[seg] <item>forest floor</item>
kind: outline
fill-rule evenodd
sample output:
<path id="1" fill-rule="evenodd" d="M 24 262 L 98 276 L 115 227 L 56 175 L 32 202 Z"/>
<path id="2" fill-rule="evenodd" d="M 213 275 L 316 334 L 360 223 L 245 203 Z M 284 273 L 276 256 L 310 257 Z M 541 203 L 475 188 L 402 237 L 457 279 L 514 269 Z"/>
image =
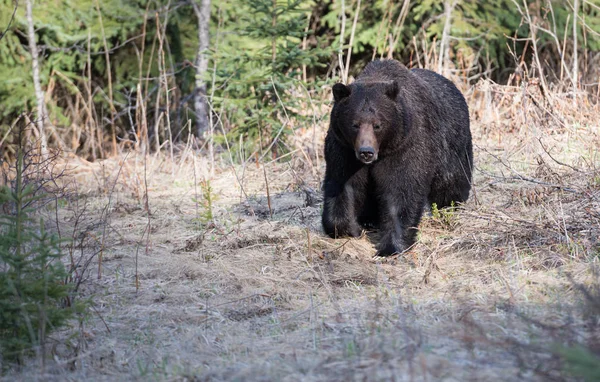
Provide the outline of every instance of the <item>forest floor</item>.
<path id="1" fill-rule="evenodd" d="M 426 214 L 420 226 L 419 242 L 409 253 L 384 259 L 373 259 L 375 238 L 332 240 L 320 229 L 322 161 L 310 163 L 301 154 L 258 167 L 252 162 L 219 167 L 209 183 L 211 198 L 200 180 L 207 176 L 208 162 L 187 152 L 174 161 L 163 155 L 149 156 L 144 169 L 144 158 L 131 154 L 94 164 L 71 159 L 69 174 L 77 193 L 59 212 L 61 235 L 75 237 L 74 259 L 81 259 L 80 271 L 86 270 L 79 291 L 94 305 L 75 336 L 57 332 L 52 352 L 55 362 L 41 370 L 35 362 L 5 377 L 15 380 L 262 380 L 266 381 L 539 380 L 564 379 L 569 365 L 557 355 L 577 351 L 569 347 L 577 344 L 600 351 L 600 328 L 595 304 L 582 291 L 598 292 L 600 259 L 600 136 L 597 125 L 576 124 L 548 131 L 536 126 L 472 122 L 476 165 L 471 199 L 455 211 Z M 150 215 L 143 202 L 146 182 Z M 265 193 L 267 173 L 271 210 Z"/>

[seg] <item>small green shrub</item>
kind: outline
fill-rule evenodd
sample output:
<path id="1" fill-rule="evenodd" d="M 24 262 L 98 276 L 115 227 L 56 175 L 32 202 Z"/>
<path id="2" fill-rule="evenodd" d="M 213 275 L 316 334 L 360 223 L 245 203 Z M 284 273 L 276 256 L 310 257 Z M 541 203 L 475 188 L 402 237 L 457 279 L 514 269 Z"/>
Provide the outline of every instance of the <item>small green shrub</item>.
<path id="1" fill-rule="evenodd" d="M 9 206 L 10 213 L 0 214 L 0 362 L 5 368 L 9 362 L 22 361 L 24 356 L 35 354 L 39 357 L 44 357 L 47 340 L 49 333 L 65 325 L 77 310 L 67 302 L 71 288 L 66 281 L 68 274 L 61 260 L 63 255 L 58 237 L 46 231 L 42 219 L 34 220 L 35 211 L 33 206 L 43 195 L 36 195 L 34 184 L 23 185 L 23 169 L 24 153 L 20 148 L 16 168 L 16 180 L 13 187 L 5 186 L 0 187 L 0 206 Z"/>
<path id="2" fill-rule="evenodd" d="M 213 191 L 212 187 L 209 180 L 201 180 L 200 183 L 201 190 L 201 194 L 199 198 L 192 198 L 193 201 L 203 209 L 198 212 L 197 219 L 196 217 L 197 223 L 206 224 L 212 222 L 214 218 L 213 209 L 213 202 L 217 200 L 217 195 Z"/>
<path id="3" fill-rule="evenodd" d="M 562 347 L 557 348 L 557 352 L 561 357 L 563 359 L 566 371 L 573 376 L 582 378 L 586 381 L 600 381 L 600 358 L 584 347 L 579 345 L 571 347 Z"/>
<path id="4" fill-rule="evenodd" d="M 456 212 L 457 209 L 453 201 L 451 206 L 443 209 L 439 209 L 436 203 L 432 203 L 431 210 L 433 219 L 439 223 L 443 228 L 450 230 L 455 229 L 458 223 L 458 218 Z"/>

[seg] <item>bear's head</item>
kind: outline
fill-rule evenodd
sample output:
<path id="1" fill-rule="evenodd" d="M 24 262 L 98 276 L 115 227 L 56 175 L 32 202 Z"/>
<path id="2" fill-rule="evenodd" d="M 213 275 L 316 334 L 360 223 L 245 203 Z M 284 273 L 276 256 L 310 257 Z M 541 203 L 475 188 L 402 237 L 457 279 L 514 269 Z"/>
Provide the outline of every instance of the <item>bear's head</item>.
<path id="1" fill-rule="evenodd" d="M 386 152 L 387 147 L 396 143 L 404 134 L 401 97 L 399 97 L 399 87 L 396 81 L 387 82 L 356 82 L 348 86 L 340 83 L 334 85 L 332 89 L 334 98 L 334 105 L 331 117 L 331 126 L 336 137 L 344 144 L 353 148 L 357 159 L 364 164 L 372 164 Z"/>

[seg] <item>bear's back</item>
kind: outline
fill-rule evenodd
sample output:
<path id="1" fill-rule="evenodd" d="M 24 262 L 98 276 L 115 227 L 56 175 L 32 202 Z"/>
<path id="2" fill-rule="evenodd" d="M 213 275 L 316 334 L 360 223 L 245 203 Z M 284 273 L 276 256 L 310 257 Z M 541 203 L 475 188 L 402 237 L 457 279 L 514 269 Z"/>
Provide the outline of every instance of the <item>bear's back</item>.
<path id="1" fill-rule="evenodd" d="M 406 67 L 396 60 L 377 60 L 369 63 L 357 78 L 355 82 L 362 82 L 366 83 L 371 82 L 385 82 L 398 80 L 410 75 L 410 71 Z"/>
<path id="2" fill-rule="evenodd" d="M 441 75 L 429 70 L 416 68 L 411 70 L 411 73 L 425 83 L 429 89 L 432 97 L 435 99 L 435 103 L 450 113 L 459 113 L 461 118 L 466 119 L 468 124 L 468 107 L 464 98 L 464 97 L 452 81 Z"/>

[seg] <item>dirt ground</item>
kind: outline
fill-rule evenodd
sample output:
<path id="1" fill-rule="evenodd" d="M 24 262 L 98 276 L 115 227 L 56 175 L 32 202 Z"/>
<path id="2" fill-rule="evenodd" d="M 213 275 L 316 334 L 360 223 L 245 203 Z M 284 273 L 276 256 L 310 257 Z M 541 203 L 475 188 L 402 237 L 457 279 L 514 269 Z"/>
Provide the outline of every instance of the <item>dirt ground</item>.
<path id="1" fill-rule="evenodd" d="M 69 163 L 75 196 L 59 212 L 61 235 L 74 238 L 73 257 L 79 264 L 81 297 L 91 301 L 90 315 L 77 327 L 54 334 L 53 362 L 42 370 L 35 362 L 6 376 L 7 380 L 114 380 L 367 381 L 562 380 L 570 376 L 557 351 L 576 344 L 600 350 L 600 325 L 581 289 L 597 287 L 600 256 L 600 133 L 598 125 L 574 124 L 547 132 L 540 126 L 499 124 L 477 116 L 473 125 L 476 165 L 472 197 L 457 211 L 430 212 L 421 222 L 419 243 L 406 254 L 385 259 L 373 259 L 376 236 L 371 234 L 359 239 L 331 240 L 320 229 L 322 160 L 299 154 L 258 166 L 251 160 L 245 164 L 224 152 L 212 178 L 207 160 L 185 151 L 172 161 L 168 156 L 149 156 L 144 169 L 144 157 L 132 154 L 94 164 L 73 159 Z M 146 182 L 149 196 L 147 209 L 144 197 Z"/>

